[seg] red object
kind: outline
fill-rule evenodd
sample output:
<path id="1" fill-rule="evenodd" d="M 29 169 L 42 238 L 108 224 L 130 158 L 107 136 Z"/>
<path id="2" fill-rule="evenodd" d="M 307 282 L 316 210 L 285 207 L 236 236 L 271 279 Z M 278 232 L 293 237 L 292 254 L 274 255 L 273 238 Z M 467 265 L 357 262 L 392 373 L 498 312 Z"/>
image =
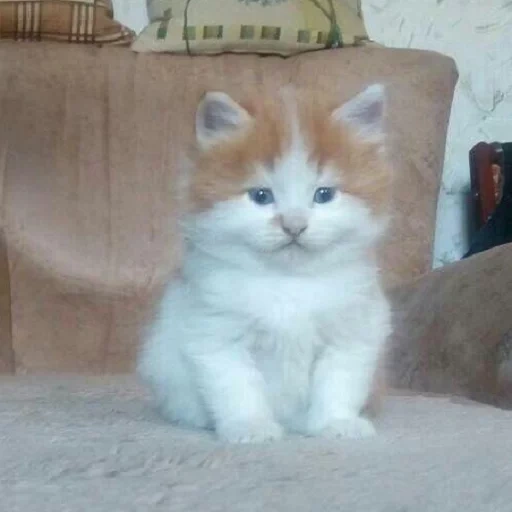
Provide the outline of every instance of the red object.
<path id="1" fill-rule="evenodd" d="M 492 143 L 480 142 L 471 149 L 469 154 L 470 164 L 471 189 L 473 205 L 475 214 L 474 220 L 476 229 L 480 229 L 484 225 L 495 210 L 502 198 L 504 182 L 504 153 L 501 144 L 496 142 Z"/>

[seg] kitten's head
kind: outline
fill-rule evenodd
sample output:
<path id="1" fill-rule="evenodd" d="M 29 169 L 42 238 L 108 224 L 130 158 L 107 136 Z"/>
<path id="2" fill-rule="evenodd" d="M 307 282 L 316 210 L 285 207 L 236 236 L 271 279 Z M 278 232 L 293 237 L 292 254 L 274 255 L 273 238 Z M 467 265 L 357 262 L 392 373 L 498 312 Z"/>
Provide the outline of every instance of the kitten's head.
<path id="1" fill-rule="evenodd" d="M 209 92 L 202 99 L 196 113 L 197 146 L 188 177 L 188 208 L 185 220 L 185 235 L 193 245 L 219 258 L 241 264 L 250 262 L 305 268 L 314 263 L 332 263 L 348 255 L 356 257 L 360 250 L 372 245 L 380 234 L 389 191 L 390 173 L 385 159 L 383 122 L 385 102 L 383 86 L 373 85 L 345 104 L 331 104 L 316 94 L 299 93 L 287 88 L 277 95 L 254 98 L 238 103 L 222 92 Z"/>

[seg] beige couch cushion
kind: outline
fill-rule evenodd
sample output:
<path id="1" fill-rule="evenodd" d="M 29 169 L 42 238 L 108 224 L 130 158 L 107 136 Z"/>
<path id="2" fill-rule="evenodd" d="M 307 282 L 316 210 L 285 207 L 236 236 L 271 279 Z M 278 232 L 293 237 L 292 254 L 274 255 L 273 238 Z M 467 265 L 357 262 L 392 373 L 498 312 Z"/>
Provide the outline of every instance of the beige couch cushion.
<path id="1" fill-rule="evenodd" d="M 262 445 L 229 446 L 214 440 L 209 433 L 176 428 L 166 423 L 154 413 L 147 398 L 131 378 L 118 377 L 78 379 L 61 377 L 29 378 L 0 378 L 0 437 L 1 441 L 0 488 L 2 492 L 2 510 L 12 512 L 58 512 L 62 511 L 121 512 L 313 512 L 510 512 L 512 500 L 512 435 L 512 412 L 444 397 L 399 396 L 388 399 L 377 425 L 378 435 L 370 439 L 329 441 L 294 436 L 284 441 Z"/>
<path id="2" fill-rule="evenodd" d="M 14 349 L 18 371 L 112 372 L 131 369 L 140 332 L 164 281 L 179 263 L 179 240 L 176 227 L 175 177 L 181 151 L 191 141 L 195 108 L 205 89 L 222 89 L 236 96 L 243 90 L 266 86 L 275 88 L 291 82 L 299 86 L 311 86 L 344 102 L 364 86 L 376 80 L 387 84 L 389 93 L 389 133 L 396 173 L 393 206 L 394 219 L 390 236 L 383 250 L 384 279 L 387 284 L 404 283 L 429 269 L 437 199 L 449 111 L 456 77 L 453 61 L 437 54 L 418 51 L 371 48 L 357 48 L 309 53 L 290 58 L 225 55 L 217 57 L 138 55 L 122 49 L 40 44 L 0 44 L 0 185 L 3 190 L 0 215 L 8 255 L 13 337 L 0 333 Z"/>
<path id="3" fill-rule="evenodd" d="M 510 371 L 512 360 L 512 318 L 511 314 L 512 276 L 512 243 L 475 256 L 431 273 L 391 292 L 396 314 L 396 328 L 389 355 L 391 382 L 392 386 L 424 391 L 454 393 L 489 402 L 512 406 L 512 375 Z"/>
<path id="4" fill-rule="evenodd" d="M 361 44 L 368 39 L 362 18 L 360 0 L 214 0 L 192 0 L 188 2 L 180 0 L 148 0 L 148 11 L 151 22 L 140 34 L 132 47 L 136 51 L 148 51 L 199 54 L 211 54 L 229 51 L 238 52 L 272 53 L 287 55 L 304 51 Z"/>
<path id="5" fill-rule="evenodd" d="M 29 40 L 33 41 L 46 40 L 80 43 L 127 44 L 133 39 L 133 32 L 112 19 L 112 0 L 40 0 L 36 1 L 24 0 L 0 0 L 0 39 Z"/>

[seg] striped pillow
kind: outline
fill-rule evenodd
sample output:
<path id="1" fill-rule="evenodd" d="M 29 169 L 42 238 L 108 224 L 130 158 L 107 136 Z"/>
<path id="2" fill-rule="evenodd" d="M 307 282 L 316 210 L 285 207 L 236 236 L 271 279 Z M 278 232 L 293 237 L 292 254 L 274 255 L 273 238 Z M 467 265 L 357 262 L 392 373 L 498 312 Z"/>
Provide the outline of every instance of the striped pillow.
<path id="1" fill-rule="evenodd" d="M 126 44 L 132 42 L 134 34 L 130 30 L 113 20 L 111 0 L 0 0 L 0 39 L 21 40 L 51 40 L 78 43 Z"/>
<path id="2" fill-rule="evenodd" d="M 361 12 L 360 0 L 148 0 L 148 9 L 151 22 L 141 33 L 132 45 L 132 49 L 139 52 L 165 52 L 199 54 L 213 54 L 225 52 L 268 53 L 288 55 L 304 51 L 328 48 L 359 45 L 368 40 Z"/>

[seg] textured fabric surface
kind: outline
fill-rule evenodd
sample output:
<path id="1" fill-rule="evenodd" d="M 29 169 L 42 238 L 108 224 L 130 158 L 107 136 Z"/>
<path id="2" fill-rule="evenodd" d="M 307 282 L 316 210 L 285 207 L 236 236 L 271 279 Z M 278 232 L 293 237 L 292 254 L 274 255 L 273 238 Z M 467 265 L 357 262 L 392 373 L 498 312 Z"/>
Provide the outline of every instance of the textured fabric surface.
<path id="1" fill-rule="evenodd" d="M 12 346 L 11 317 L 10 282 L 6 240 L 0 224 L 0 374 L 7 373 L 12 373 L 14 370 L 14 356 Z M 2 197 L 2 184 L 0 179 L 0 197 Z"/>
<path id="2" fill-rule="evenodd" d="M 508 368 L 512 362 L 512 343 L 508 347 L 506 337 L 512 330 L 511 302 L 512 280 L 511 264 L 512 258 L 512 243 L 478 255 L 435 271 L 396 290 L 391 293 L 396 313 L 396 326 L 389 359 L 391 363 L 391 385 L 415 390 L 456 393 L 476 399 L 506 405 L 512 404 L 512 375 Z"/>
<path id="3" fill-rule="evenodd" d="M 221 53 L 227 51 L 265 53 L 288 55 L 303 51 L 362 44 L 367 39 L 359 0 L 294 0 L 263 2 L 236 0 L 190 0 L 148 0 L 148 11 L 151 22 L 138 37 L 131 47 L 136 51 L 148 51 L 201 54 Z"/>
<path id="4" fill-rule="evenodd" d="M 46 40 L 52 40 L 79 43 L 129 43 L 133 37 L 133 32 L 112 19 L 112 4 L 110 0 L 0 0 L 0 39 L 29 40 L 33 41 Z"/>
<path id="5" fill-rule="evenodd" d="M 395 172 L 392 230 L 381 252 L 386 285 L 404 283 L 428 270 L 431 262 L 432 237 L 447 122 L 456 75 L 452 60 L 433 53 L 372 48 L 351 48 L 311 53 L 289 58 L 225 55 L 214 58 L 136 54 L 123 49 L 47 44 L 7 43 L 0 45 L 0 181 L 3 191 L 0 207 L 0 226 L 7 244 L 12 322 L 12 341 L 18 371 L 112 372 L 131 369 L 140 332 L 166 279 L 179 263 L 180 243 L 176 228 L 176 174 L 181 153 L 192 139 L 194 112 L 206 89 L 223 89 L 235 96 L 264 87 L 276 88 L 291 82 L 346 101 L 371 82 L 387 83 L 389 94 L 389 129 Z"/>
<path id="6" fill-rule="evenodd" d="M 401 396 L 388 399 L 378 425 L 378 435 L 372 439 L 353 441 L 324 441 L 294 437 L 273 444 L 231 446 L 219 443 L 206 433 L 178 429 L 162 422 L 130 378 L 80 380 L 75 378 L 31 379 L 17 378 L 0 380 L 0 489 L 3 510 L 11 512 L 52 512 L 65 510 L 95 512 L 159 511 L 174 512 L 270 511 L 299 512 L 344 510 L 354 512 L 509 512 L 512 500 L 512 460 L 512 413 L 444 397 Z"/>

